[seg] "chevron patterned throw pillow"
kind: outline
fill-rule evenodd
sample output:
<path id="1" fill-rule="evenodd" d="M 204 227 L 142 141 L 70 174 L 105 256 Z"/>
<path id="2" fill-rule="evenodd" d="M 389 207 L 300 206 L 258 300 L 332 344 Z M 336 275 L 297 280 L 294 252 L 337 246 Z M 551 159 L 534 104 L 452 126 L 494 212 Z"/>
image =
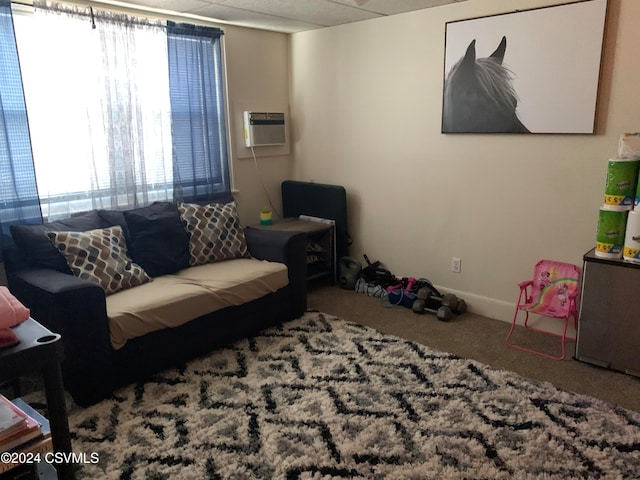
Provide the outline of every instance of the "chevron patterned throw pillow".
<path id="1" fill-rule="evenodd" d="M 194 266 L 229 259 L 249 256 L 244 232 L 239 222 L 235 201 L 225 204 L 212 204 L 204 205 L 180 203 L 178 207 L 183 224 L 186 230 L 190 235 L 189 247 L 190 257 L 190 265 Z"/>
<path id="2" fill-rule="evenodd" d="M 107 295 L 151 281 L 151 280 L 142 267 L 132 261 L 127 252 L 126 243 L 121 226 L 114 226 L 109 228 L 92 230 L 84 232 L 68 232 L 48 231 L 46 234 L 51 242 L 64 257 L 75 276 L 97 283 L 102 286 Z"/>

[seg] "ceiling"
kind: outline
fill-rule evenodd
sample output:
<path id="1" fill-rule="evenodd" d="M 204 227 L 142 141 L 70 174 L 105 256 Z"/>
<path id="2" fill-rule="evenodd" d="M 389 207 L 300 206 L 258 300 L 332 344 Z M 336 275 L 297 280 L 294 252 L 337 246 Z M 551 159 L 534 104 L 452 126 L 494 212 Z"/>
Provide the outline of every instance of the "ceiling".
<path id="1" fill-rule="evenodd" d="M 90 3 L 101 3 L 124 6 L 133 5 L 147 11 L 206 19 L 219 23 L 236 25 L 286 33 L 293 33 L 365 20 L 458 2 L 465 0 L 128 0 L 124 1 L 108 0 L 98 0 Z"/>

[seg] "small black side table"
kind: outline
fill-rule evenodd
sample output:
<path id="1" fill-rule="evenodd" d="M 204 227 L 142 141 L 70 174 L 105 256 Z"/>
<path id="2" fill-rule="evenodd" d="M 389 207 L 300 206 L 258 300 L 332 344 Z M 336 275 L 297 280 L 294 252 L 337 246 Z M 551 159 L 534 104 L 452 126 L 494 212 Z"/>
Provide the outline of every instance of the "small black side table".
<path id="1" fill-rule="evenodd" d="M 324 234 L 328 234 L 328 242 L 324 242 L 329 257 L 320 269 L 310 269 L 310 265 L 307 265 L 307 280 L 309 280 L 327 275 L 329 276 L 331 284 L 335 286 L 337 271 L 335 223 L 327 223 L 295 218 L 285 218 L 268 225 L 257 224 L 249 227 L 265 230 L 284 231 L 295 231 L 304 232 L 309 239 L 319 240 Z"/>
<path id="2" fill-rule="evenodd" d="M 31 318 L 13 329 L 20 341 L 18 345 L 10 348 L 0 349 L 0 382 L 12 380 L 25 375 L 40 373 L 43 377 L 54 451 L 72 453 L 71 440 L 68 423 L 60 363 L 64 355 L 61 336 L 50 331 Z M 55 464 L 59 480 L 75 480 L 73 464 L 69 463 Z"/>

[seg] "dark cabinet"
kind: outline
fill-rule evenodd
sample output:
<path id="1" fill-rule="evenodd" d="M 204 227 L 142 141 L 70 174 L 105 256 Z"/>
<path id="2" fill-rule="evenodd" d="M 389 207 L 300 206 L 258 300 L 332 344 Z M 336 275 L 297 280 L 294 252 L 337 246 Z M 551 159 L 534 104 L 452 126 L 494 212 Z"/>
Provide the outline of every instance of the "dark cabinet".
<path id="1" fill-rule="evenodd" d="M 581 361 L 640 377 L 640 265 L 618 260 L 605 259 L 596 257 L 592 249 L 584 257 L 579 319 L 576 346 L 576 358 Z"/>

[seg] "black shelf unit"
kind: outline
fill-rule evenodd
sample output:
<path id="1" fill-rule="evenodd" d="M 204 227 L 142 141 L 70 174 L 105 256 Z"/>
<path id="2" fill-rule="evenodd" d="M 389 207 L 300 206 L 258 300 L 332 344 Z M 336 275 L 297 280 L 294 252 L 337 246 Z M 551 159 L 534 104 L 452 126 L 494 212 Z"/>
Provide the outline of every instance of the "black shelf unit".
<path id="1" fill-rule="evenodd" d="M 72 448 L 68 422 L 61 369 L 60 364 L 64 355 L 61 336 L 48 330 L 33 319 L 30 318 L 13 329 L 19 340 L 16 346 L 0 350 L 0 383 L 12 381 L 21 377 L 38 373 L 43 376 L 48 415 L 54 451 L 72 453 Z M 55 480 L 75 480 L 74 467 L 71 463 L 56 464 L 56 468 L 49 464 L 41 464 L 36 467 L 40 479 Z"/>
<path id="2" fill-rule="evenodd" d="M 297 219 L 299 218 L 286 218 L 280 221 L 276 221 L 269 225 L 254 225 L 250 228 L 256 228 L 265 230 L 284 231 L 296 231 L 305 233 L 308 245 L 311 242 L 316 243 L 321 246 L 323 251 L 317 254 L 318 259 L 307 263 L 307 280 L 311 280 L 327 276 L 333 286 L 336 282 L 336 247 L 335 224 Z M 308 250 L 308 257 L 314 253 Z"/>

